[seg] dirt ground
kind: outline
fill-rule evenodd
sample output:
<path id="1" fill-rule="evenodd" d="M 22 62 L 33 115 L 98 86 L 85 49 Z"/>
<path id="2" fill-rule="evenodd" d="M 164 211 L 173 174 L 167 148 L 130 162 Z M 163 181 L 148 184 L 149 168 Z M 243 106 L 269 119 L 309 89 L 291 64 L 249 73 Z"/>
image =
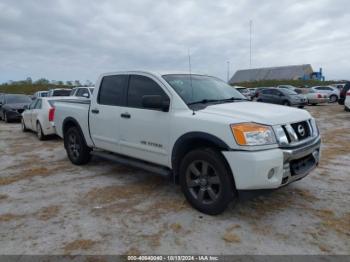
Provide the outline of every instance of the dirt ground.
<path id="1" fill-rule="evenodd" d="M 67 158 L 61 139 L 55 138 L 41 142 L 31 133 L 22 133 L 19 123 L 9 124 L 0 123 L 0 254 L 173 254 L 350 254 L 350 113 L 343 111 L 343 107 L 336 105 L 326 105 L 307 108 L 318 121 L 323 140 L 322 160 L 319 168 L 302 180 L 276 191 L 269 195 L 248 201 L 232 204 L 226 212 L 218 216 L 203 215 L 189 206 L 186 202 L 179 187 L 165 179 L 149 173 L 119 165 L 105 160 L 95 158 L 86 166 L 79 167 L 71 164 Z"/>

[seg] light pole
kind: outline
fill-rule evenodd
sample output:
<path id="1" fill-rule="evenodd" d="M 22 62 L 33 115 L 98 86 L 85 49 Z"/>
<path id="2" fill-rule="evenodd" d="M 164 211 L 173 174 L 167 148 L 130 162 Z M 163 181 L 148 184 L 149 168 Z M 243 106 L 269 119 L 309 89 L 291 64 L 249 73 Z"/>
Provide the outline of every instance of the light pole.
<path id="1" fill-rule="evenodd" d="M 227 61 L 227 84 L 229 82 L 230 78 L 230 61 Z"/>

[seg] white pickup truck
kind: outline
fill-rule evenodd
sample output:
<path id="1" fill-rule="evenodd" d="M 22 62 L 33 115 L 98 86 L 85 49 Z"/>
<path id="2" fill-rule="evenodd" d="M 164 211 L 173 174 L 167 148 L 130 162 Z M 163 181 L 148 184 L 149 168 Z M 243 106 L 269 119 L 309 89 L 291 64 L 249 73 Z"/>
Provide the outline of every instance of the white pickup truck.
<path id="1" fill-rule="evenodd" d="M 185 196 L 191 205 L 202 212 L 209 214 L 217 214 L 224 211 L 230 202 L 244 193 L 256 192 L 262 189 L 276 189 L 304 177 L 318 165 L 321 140 L 316 122 L 307 111 L 283 106 L 251 102 L 233 88 L 217 78 L 204 75 L 188 74 L 163 74 L 138 71 L 106 73 L 99 78 L 91 101 L 76 100 L 57 102 L 54 120 L 58 135 L 63 138 L 66 151 L 71 162 L 78 165 L 86 164 L 92 155 L 98 155 L 153 172 L 172 177 L 175 182 L 179 182 Z"/>

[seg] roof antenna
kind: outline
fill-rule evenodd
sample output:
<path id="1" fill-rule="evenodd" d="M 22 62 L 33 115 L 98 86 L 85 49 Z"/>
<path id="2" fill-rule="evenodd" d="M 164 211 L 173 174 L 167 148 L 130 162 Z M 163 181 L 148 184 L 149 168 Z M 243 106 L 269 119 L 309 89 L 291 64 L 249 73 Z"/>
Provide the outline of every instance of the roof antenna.
<path id="1" fill-rule="evenodd" d="M 192 81 L 191 66 L 191 61 L 190 48 L 188 48 L 188 58 L 189 68 L 190 84 L 191 89 L 192 103 L 193 101 L 193 96 L 194 98 L 193 91 Z M 192 115 L 195 115 L 195 111 L 192 108 L 193 112 Z"/>

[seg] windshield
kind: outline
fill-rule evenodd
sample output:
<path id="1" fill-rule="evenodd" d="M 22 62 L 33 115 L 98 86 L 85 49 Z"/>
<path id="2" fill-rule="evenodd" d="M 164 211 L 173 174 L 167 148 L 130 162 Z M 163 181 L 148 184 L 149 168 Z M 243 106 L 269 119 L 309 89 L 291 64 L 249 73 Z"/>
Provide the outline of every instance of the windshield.
<path id="1" fill-rule="evenodd" d="M 294 91 L 289 89 L 283 89 L 280 91 L 286 94 L 292 95 L 296 95 L 298 94 Z"/>
<path id="2" fill-rule="evenodd" d="M 28 96 L 24 95 L 7 95 L 6 98 L 6 102 L 7 104 L 20 103 L 31 103 L 32 101 Z"/>
<path id="3" fill-rule="evenodd" d="M 53 95 L 54 96 L 69 96 L 71 92 L 71 90 L 54 90 Z"/>
<path id="4" fill-rule="evenodd" d="M 49 92 L 42 92 L 41 95 L 41 97 L 47 97 L 48 93 Z"/>
<path id="5" fill-rule="evenodd" d="M 222 100 L 234 98 L 245 100 L 246 98 L 234 88 L 230 86 L 223 81 L 213 77 L 198 75 L 192 75 L 186 74 L 176 75 L 173 74 L 169 75 L 164 75 L 162 76 L 179 95 L 184 101 L 187 104 L 198 102 L 206 100 Z"/>

